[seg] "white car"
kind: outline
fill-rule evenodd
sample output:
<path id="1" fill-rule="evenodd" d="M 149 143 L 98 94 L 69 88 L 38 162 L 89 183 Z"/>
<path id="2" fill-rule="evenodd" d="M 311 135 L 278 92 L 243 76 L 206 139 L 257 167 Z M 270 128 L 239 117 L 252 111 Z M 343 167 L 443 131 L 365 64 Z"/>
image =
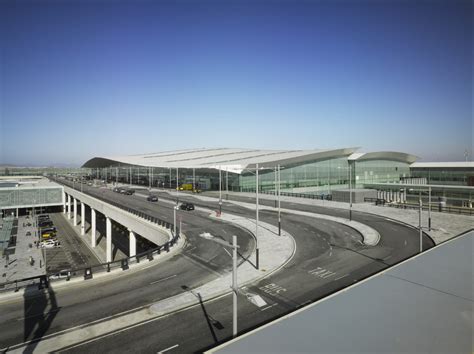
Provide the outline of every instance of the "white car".
<path id="1" fill-rule="evenodd" d="M 60 247 L 60 243 L 58 241 L 48 240 L 40 243 L 40 247 L 43 248 L 53 248 Z"/>

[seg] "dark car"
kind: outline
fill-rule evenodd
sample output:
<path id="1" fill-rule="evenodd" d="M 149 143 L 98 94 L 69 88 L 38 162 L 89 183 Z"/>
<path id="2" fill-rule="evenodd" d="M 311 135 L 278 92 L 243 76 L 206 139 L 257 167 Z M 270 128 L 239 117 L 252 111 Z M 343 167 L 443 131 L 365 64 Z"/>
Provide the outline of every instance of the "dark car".
<path id="1" fill-rule="evenodd" d="M 157 202 L 158 201 L 158 197 L 155 195 L 150 195 L 147 197 L 147 201 L 153 202 Z"/>
<path id="2" fill-rule="evenodd" d="M 45 222 L 41 222 L 37 225 L 41 228 L 47 227 L 51 227 L 53 226 L 53 222 L 51 221 L 43 221 Z"/>
<path id="3" fill-rule="evenodd" d="M 135 190 L 131 189 L 126 189 L 124 193 L 126 195 L 133 195 L 135 192 Z"/>
<path id="4" fill-rule="evenodd" d="M 193 204 L 191 203 L 183 203 L 180 205 L 180 209 L 183 210 L 188 210 L 186 211 L 194 210 L 195 208 Z"/>

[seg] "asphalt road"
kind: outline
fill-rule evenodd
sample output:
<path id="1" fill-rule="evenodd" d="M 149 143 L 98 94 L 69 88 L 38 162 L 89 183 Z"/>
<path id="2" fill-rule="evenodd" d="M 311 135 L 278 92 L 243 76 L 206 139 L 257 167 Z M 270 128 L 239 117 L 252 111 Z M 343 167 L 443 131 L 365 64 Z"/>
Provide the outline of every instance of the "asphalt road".
<path id="1" fill-rule="evenodd" d="M 41 337 L 74 326 L 140 307 L 183 291 L 181 285 L 194 288 L 230 270 L 230 260 L 221 247 L 199 237 L 200 233 L 205 231 L 225 237 L 221 230 L 227 230 L 226 235 L 237 234 L 246 256 L 252 251 L 254 246 L 253 237 L 239 228 L 217 221 L 210 221 L 205 213 L 196 211 L 183 213 L 183 232 L 188 236 L 188 243 L 182 253 L 163 263 L 153 267 L 144 272 L 124 272 L 120 278 L 82 283 L 79 288 L 61 289 L 54 294 L 46 293 L 18 301 L 0 304 L 2 315 L 0 322 L 0 341 L 2 347 Z M 268 305 L 261 309 L 252 304 L 243 296 L 239 296 L 240 331 L 244 331 L 282 315 L 356 282 L 418 252 L 418 232 L 404 225 L 368 214 L 354 213 L 354 218 L 375 228 L 382 235 L 381 242 L 375 247 L 366 247 L 361 242 L 361 235 L 349 227 L 325 220 L 290 214 L 283 214 L 283 228 L 294 236 L 297 244 L 296 253 L 290 262 L 279 272 L 259 282 L 250 285 L 242 291 L 261 295 Z M 222 298 L 123 332 L 72 348 L 69 351 L 118 352 L 136 351 L 155 352 L 177 345 L 169 351 L 186 352 L 199 351 L 229 337 L 231 329 L 230 295 Z M 148 203 L 141 195 L 124 196 L 105 189 L 89 188 L 89 193 L 123 203 L 129 207 L 135 208 L 172 222 L 172 209 L 170 203 L 163 203 L 162 199 L 174 199 L 163 192 L 158 203 Z M 282 202 L 282 207 L 345 217 L 343 211 L 308 206 L 288 205 Z M 254 211 L 224 202 L 223 211 L 253 218 Z M 217 202 L 201 202 L 190 196 L 181 195 L 181 200 L 191 200 L 197 205 L 217 210 Z M 262 211 L 260 217 L 262 221 L 276 224 L 276 211 Z M 167 277 L 172 277 L 164 283 L 152 283 Z M 425 247 L 433 246 L 428 238 Z"/>

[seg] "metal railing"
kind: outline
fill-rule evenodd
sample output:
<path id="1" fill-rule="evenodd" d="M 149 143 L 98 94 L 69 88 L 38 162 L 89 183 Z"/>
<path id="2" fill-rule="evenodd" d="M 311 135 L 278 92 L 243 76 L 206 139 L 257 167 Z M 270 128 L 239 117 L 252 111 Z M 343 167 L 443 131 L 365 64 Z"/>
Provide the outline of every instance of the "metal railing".
<path id="1" fill-rule="evenodd" d="M 323 200 L 332 200 L 332 195 L 330 194 L 310 194 L 304 193 L 284 192 L 280 192 L 280 195 L 283 196 L 293 197 L 310 199 Z M 275 191 L 259 191 L 259 193 L 273 195 L 275 195 Z M 246 192 L 255 192 L 255 190 L 250 190 Z M 243 192 L 245 192 L 244 189 Z"/>
<path id="2" fill-rule="evenodd" d="M 419 203 L 391 203 L 386 200 L 382 199 L 374 198 L 368 198 L 364 198 L 364 202 L 374 202 L 378 205 L 386 206 L 401 209 L 419 210 Z M 466 208 L 450 206 L 442 206 L 436 205 L 436 207 L 432 205 L 431 211 L 436 212 L 444 212 L 453 214 L 464 215 L 470 215 L 470 216 L 474 215 L 474 208 Z M 427 211 L 429 210 L 429 205 L 423 203 L 422 210 Z M 379 200 L 383 201 L 383 203 L 378 203 Z"/>

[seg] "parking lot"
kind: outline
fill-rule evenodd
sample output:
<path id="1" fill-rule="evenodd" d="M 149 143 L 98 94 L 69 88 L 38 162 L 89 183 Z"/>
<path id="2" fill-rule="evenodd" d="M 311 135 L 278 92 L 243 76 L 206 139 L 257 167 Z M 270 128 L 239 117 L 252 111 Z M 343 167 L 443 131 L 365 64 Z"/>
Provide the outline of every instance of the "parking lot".
<path id="1" fill-rule="evenodd" d="M 83 268 L 89 265 L 98 265 L 100 262 L 79 237 L 72 228 L 60 214 L 53 213 L 49 214 L 50 218 L 57 230 L 55 238 L 59 244 L 58 246 L 51 248 L 43 248 L 47 270 L 48 274 L 58 272 L 67 269 L 72 269 Z"/>

